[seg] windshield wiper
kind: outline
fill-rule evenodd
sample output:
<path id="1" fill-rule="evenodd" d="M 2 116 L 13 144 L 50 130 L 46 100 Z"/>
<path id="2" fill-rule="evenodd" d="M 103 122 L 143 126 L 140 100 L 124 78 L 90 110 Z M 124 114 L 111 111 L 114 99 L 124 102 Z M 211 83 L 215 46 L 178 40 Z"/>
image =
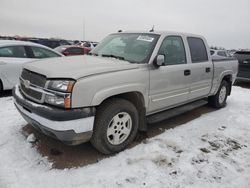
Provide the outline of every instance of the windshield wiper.
<path id="1" fill-rule="evenodd" d="M 103 54 L 100 56 L 105 57 L 110 57 L 122 60 L 125 60 L 125 58 L 120 56 L 118 56 L 111 54 Z"/>

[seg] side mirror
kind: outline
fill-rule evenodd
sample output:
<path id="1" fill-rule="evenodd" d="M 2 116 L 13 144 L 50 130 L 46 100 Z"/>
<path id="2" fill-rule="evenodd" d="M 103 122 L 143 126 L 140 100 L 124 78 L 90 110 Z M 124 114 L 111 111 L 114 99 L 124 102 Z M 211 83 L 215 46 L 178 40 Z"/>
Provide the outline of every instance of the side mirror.
<path id="1" fill-rule="evenodd" d="M 154 61 L 154 65 L 158 67 L 162 66 L 163 65 L 164 65 L 165 60 L 165 56 L 163 55 L 157 55 Z"/>

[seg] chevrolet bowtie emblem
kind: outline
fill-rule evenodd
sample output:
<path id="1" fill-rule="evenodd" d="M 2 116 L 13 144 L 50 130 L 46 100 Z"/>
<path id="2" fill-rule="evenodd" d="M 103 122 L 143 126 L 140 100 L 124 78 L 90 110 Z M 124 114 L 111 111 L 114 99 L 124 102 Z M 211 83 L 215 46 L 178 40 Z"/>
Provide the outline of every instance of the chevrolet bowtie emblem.
<path id="1" fill-rule="evenodd" d="M 30 88 L 30 81 L 28 80 L 24 80 L 23 83 L 25 87 L 26 88 Z"/>

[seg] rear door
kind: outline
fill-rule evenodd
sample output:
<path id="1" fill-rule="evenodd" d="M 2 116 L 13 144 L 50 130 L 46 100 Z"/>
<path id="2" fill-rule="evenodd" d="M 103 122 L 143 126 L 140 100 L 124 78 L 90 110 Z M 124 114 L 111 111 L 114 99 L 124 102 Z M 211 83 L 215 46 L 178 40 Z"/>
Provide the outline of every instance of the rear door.
<path id="1" fill-rule="evenodd" d="M 187 56 L 184 45 L 182 36 L 167 36 L 163 41 L 159 50 L 158 55 L 165 55 L 165 61 L 164 66 L 150 70 L 150 88 L 149 95 L 150 99 L 149 108 L 149 113 L 160 111 L 182 103 L 187 101 L 188 97 L 189 89 L 189 78 L 190 74 L 189 69 L 189 65 L 187 62 Z"/>
<path id="2" fill-rule="evenodd" d="M 213 64 L 211 60 L 209 60 L 208 56 L 209 50 L 208 52 L 204 41 L 202 38 L 194 37 L 187 37 L 187 40 L 191 57 L 191 63 L 189 69 L 190 67 L 191 72 L 190 79 L 190 90 L 189 99 L 192 100 L 194 99 L 203 97 L 208 95 L 210 91 L 212 85 L 213 71 Z"/>
<path id="3" fill-rule="evenodd" d="M 1 47 L 0 50 L 0 73 L 8 80 L 10 87 L 9 87 L 5 89 L 9 89 L 19 82 L 19 77 L 22 69 L 22 65 L 27 62 L 32 61 L 32 59 L 28 57 L 28 56 L 24 47 L 25 46 L 10 46 L 6 47 Z"/>

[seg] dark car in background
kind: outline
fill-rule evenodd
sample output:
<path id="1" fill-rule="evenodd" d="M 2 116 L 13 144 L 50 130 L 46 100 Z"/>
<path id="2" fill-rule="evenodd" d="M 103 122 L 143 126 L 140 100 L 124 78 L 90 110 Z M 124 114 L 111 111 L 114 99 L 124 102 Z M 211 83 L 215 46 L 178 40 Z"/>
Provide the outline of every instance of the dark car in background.
<path id="1" fill-rule="evenodd" d="M 67 40 L 59 39 L 28 39 L 27 41 L 33 42 L 36 43 L 49 47 L 53 49 L 59 46 L 66 45 L 71 45 Z"/>
<path id="2" fill-rule="evenodd" d="M 55 50 L 60 53 L 64 54 L 66 56 L 81 55 L 88 54 L 90 50 L 89 48 L 88 50 L 88 48 L 76 45 L 67 45 L 63 46 L 60 46 L 54 49 Z"/>
<path id="3" fill-rule="evenodd" d="M 246 81 L 250 82 L 250 51 L 238 51 L 233 55 L 236 57 L 239 62 L 239 68 L 237 77 L 237 81 Z"/>

